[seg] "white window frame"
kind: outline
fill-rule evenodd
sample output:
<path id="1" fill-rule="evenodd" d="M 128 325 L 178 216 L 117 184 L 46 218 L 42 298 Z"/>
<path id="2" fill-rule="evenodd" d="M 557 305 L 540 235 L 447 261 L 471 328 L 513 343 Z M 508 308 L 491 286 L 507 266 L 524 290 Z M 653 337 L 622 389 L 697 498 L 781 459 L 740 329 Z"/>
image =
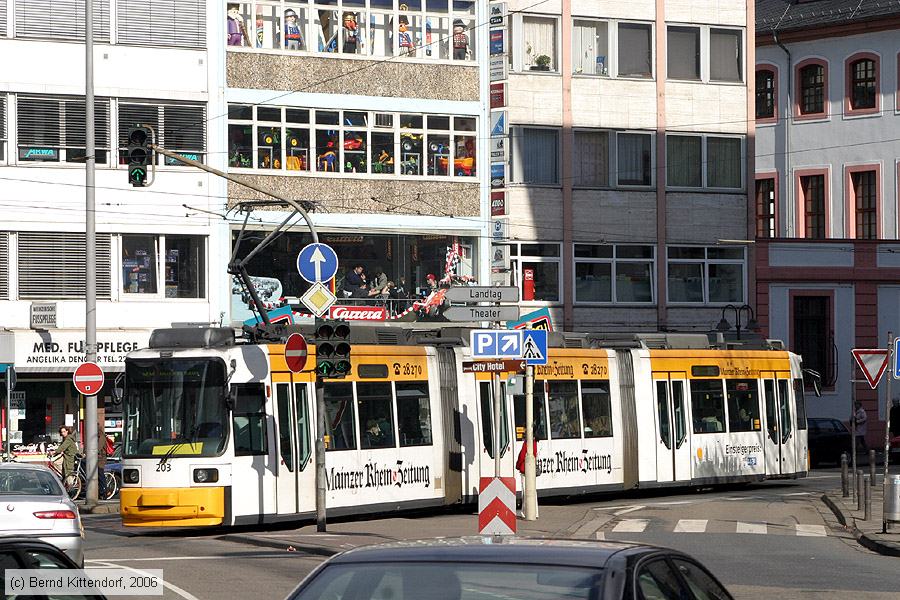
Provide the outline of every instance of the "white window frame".
<path id="1" fill-rule="evenodd" d="M 619 78 L 632 81 L 654 81 L 658 75 L 656 71 L 656 64 L 657 48 L 655 30 L 655 23 L 651 21 L 644 21 L 627 19 L 621 20 L 610 21 L 610 25 L 615 24 L 614 31 L 610 37 L 610 44 L 613 50 L 612 53 L 614 57 L 610 69 L 611 76 L 615 78 Z M 621 75 L 619 72 L 619 27 L 623 24 L 633 24 L 650 26 L 650 64 L 651 72 L 649 77 L 640 77 L 628 75 Z"/>
<path id="2" fill-rule="evenodd" d="M 514 142 L 510 151 L 508 167 L 510 171 L 509 183 L 513 186 L 544 187 L 545 188 L 560 188 L 562 184 L 561 156 L 562 140 L 562 131 L 560 127 L 537 125 L 518 125 L 511 128 L 511 136 L 514 140 L 517 136 L 522 136 L 523 129 L 534 129 L 551 130 L 557 132 L 557 149 L 555 154 L 557 163 L 557 181 L 553 183 L 529 183 L 520 181 L 524 168 L 518 156 L 519 154 Z"/>
<path id="3" fill-rule="evenodd" d="M 533 241 L 529 242 L 516 242 L 505 244 L 510 247 L 510 270 L 512 274 L 513 284 L 522 292 L 522 262 L 537 263 L 557 263 L 557 288 L 559 296 L 558 301 L 543 301 L 537 300 L 527 301 L 521 300 L 521 304 L 540 306 L 561 306 L 564 302 L 562 243 L 555 242 Z M 559 250 L 559 255 L 555 257 L 549 257 L 526 255 L 521 255 L 521 246 L 526 245 L 533 245 L 535 244 L 549 245 L 556 246 Z"/>
<path id="4" fill-rule="evenodd" d="M 716 134 L 685 132 L 666 132 L 667 143 L 670 136 L 679 137 L 701 137 L 701 187 L 685 186 L 674 186 L 669 184 L 668 177 L 668 145 L 666 145 L 667 152 L 666 161 L 666 189 L 672 191 L 691 191 L 702 190 L 725 193 L 740 193 L 745 190 L 747 181 L 746 156 L 746 139 L 744 135 L 726 134 Z M 708 169 L 709 165 L 708 152 L 708 140 L 711 138 L 739 139 L 741 148 L 740 154 L 741 176 L 740 187 L 733 188 L 729 187 L 713 187 L 709 185 Z"/>
<path id="5" fill-rule="evenodd" d="M 699 246 L 687 244 L 673 244 L 666 247 L 666 259 L 665 263 L 666 273 L 666 300 L 668 306 L 708 306 L 721 307 L 729 304 L 746 303 L 747 299 L 748 268 L 746 248 L 735 246 Z M 702 275 L 702 290 L 703 298 L 702 302 L 678 302 L 670 300 L 668 281 L 669 265 L 674 264 L 703 264 Z M 709 267 L 713 264 L 736 264 L 742 266 L 742 298 L 738 300 L 731 300 L 723 302 L 710 302 L 709 287 L 710 280 Z M 684 248 L 702 248 L 704 252 L 704 259 L 686 259 L 682 258 L 670 259 L 668 255 L 668 250 L 675 247 Z M 710 248 L 717 249 L 741 250 L 743 255 L 742 259 L 710 259 L 708 256 Z"/>
<path id="6" fill-rule="evenodd" d="M 203 249 L 203 264 L 198 266 L 198 276 L 202 276 L 203 282 L 199 297 L 193 298 L 170 298 L 166 296 L 165 283 L 165 258 L 168 248 L 166 243 L 168 234 L 129 232 L 125 232 L 113 236 L 112 246 L 116 256 L 113 261 L 114 267 L 114 276 L 111 284 L 114 288 L 113 297 L 119 301 L 130 302 L 153 301 L 180 302 L 208 302 L 209 290 L 209 278 L 208 274 L 209 256 L 209 238 L 205 235 L 189 233 L 169 233 L 174 237 L 187 237 L 197 238 Z M 155 238 L 156 254 L 155 266 L 156 274 L 156 293 L 134 293 L 126 291 L 123 276 L 123 238 L 129 236 L 150 236 Z"/>
<path id="7" fill-rule="evenodd" d="M 748 78 L 746 61 L 747 45 L 746 28 L 718 25 L 703 25 L 694 23 L 674 22 L 667 22 L 666 27 L 666 33 L 668 37 L 668 27 L 679 27 L 696 29 L 700 30 L 700 79 L 685 79 L 668 77 L 668 54 L 665 61 L 666 79 L 670 81 L 684 83 L 701 83 L 719 85 L 744 86 Z M 711 56 L 710 52 L 711 42 L 711 33 L 713 29 L 718 30 L 736 31 L 740 34 L 741 56 L 741 79 L 737 81 L 716 80 L 711 78 Z"/>
<path id="8" fill-rule="evenodd" d="M 655 187 L 657 178 L 654 176 L 656 161 L 656 152 L 655 133 L 644 130 L 621 130 L 615 132 L 615 139 L 611 142 L 613 146 L 611 149 L 611 161 L 610 186 L 615 188 L 630 189 L 649 190 Z M 620 183 L 619 178 L 619 173 L 618 136 L 624 134 L 636 134 L 649 136 L 650 140 L 650 171 L 649 184 L 645 185 L 639 184 L 634 184 Z M 615 180 L 612 179 L 614 174 Z"/>
<path id="9" fill-rule="evenodd" d="M 599 244 L 575 242 L 573 246 L 573 271 L 572 292 L 573 304 L 581 306 L 631 306 L 644 307 L 656 305 L 657 300 L 656 285 L 656 246 L 652 244 Z M 620 302 L 617 297 L 616 276 L 618 263 L 641 264 L 650 264 L 651 301 L 647 302 Z M 579 263 L 592 264 L 611 264 L 611 301 L 602 301 L 578 300 L 577 293 L 577 283 L 576 268 Z M 575 256 L 574 245 L 585 246 L 607 246 L 612 248 L 612 258 L 588 258 Z M 652 258 L 617 258 L 617 249 L 622 246 L 642 246 L 651 248 Z"/>
<path id="10" fill-rule="evenodd" d="M 21 143 L 18 133 L 20 112 L 19 107 L 21 98 L 34 99 L 40 99 L 59 102 L 68 101 L 76 101 L 85 97 L 76 95 L 72 96 L 67 95 L 20 93 L 7 95 L 7 113 L 12 117 L 8 121 L 10 127 L 7 136 L 7 147 L 10 152 L 14 152 L 14 158 L 7 157 L 7 164 L 27 168 L 84 168 L 85 161 L 71 162 L 67 160 L 67 154 L 70 148 L 78 148 L 77 146 L 66 144 L 60 144 L 56 146 L 58 154 L 56 160 L 40 161 L 27 161 L 19 158 L 19 150 Z M 97 118 L 96 103 L 107 102 L 107 113 L 109 118 L 107 122 L 107 143 L 104 147 L 102 138 L 95 138 L 95 155 L 97 150 L 106 151 L 107 155 L 106 162 L 95 161 L 95 168 L 100 169 L 113 169 L 118 159 L 118 150 L 113 148 L 113 128 L 114 97 L 95 97 L 95 123 Z M 64 124 L 61 113 L 57 113 L 60 119 L 60 129 L 64 129 Z M 14 138 L 15 145 L 8 142 Z"/>
<path id="11" fill-rule="evenodd" d="M 507 31 L 510 38 L 507 46 L 510 62 L 510 70 L 517 73 L 544 76 L 559 76 L 562 72 L 561 56 L 562 44 L 561 15 L 555 14 L 511 12 L 509 16 L 510 26 Z M 524 46 L 524 18 L 535 18 L 550 19 L 554 21 L 555 29 L 555 68 L 548 71 L 537 71 L 525 67 L 524 58 L 526 53 Z"/>
<path id="12" fill-rule="evenodd" d="M 572 77 L 588 77 L 592 78 L 597 77 L 608 78 L 612 77 L 613 73 L 612 65 L 613 59 L 613 31 L 616 27 L 615 21 L 600 18 L 585 16 L 572 16 L 572 28 L 573 32 L 572 41 L 573 47 L 572 51 L 574 60 L 575 49 L 574 47 L 575 41 L 574 34 L 575 22 L 584 22 L 596 24 L 602 23 L 606 25 L 607 33 L 607 46 L 605 54 L 606 58 L 605 69 L 605 73 L 596 73 L 578 72 L 573 70 Z"/>

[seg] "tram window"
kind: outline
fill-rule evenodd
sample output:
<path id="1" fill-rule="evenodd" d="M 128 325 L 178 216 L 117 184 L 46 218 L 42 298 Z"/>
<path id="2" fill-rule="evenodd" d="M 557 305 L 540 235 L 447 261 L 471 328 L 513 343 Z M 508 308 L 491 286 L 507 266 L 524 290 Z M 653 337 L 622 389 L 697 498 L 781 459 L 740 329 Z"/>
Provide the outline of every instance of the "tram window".
<path id="1" fill-rule="evenodd" d="M 577 381 L 550 381 L 548 407 L 551 437 L 555 439 L 571 439 L 580 437 L 580 427 L 578 411 L 578 402 Z"/>
<path id="2" fill-rule="evenodd" d="M 247 384 L 234 384 L 236 393 L 232 419 L 234 432 L 235 456 L 255 455 L 264 455 L 268 453 L 267 446 L 265 402 L 264 387 L 263 383 L 251 383 Z"/>
<path id="3" fill-rule="evenodd" d="M 480 386 L 481 410 L 484 446 L 491 458 L 494 458 L 493 426 L 493 419 L 492 386 L 491 382 L 480 382 Z M 508 422 L 506 402 L 500 402 L 501 414 L 500 437 L 500 445 L 501 449 L 506 448 L 509 442 L 509 435 L 506 425 Z"/>
<path id="4" fill-rule="evenodd" d="M 774 443 L 778 444 L 778 428 L 776 406 L 776 402 L 774 384 L 772 380 L 766 379 L 764 383 L 767 429 L 768 436 Z"/>
<path id="5" fill-rule="evenodd" d="M 293 472 L 293 456 L 291 438 L 291 427 L 292 421 L 290 407 L 290 403 L 289 384 L 284 383 L 276 385 L 276 394 L 278 414 L 278 428 L 280 452 L 280 456 L 283 463 L 290 472 Z"/>
<path id="6" fill-rule="evenodd" d="M 299 451 L 298 458 L 299 469 L 303 470 L 311 455 L 310 436 L 309 414 L 307 392 L 307 385 L 303 383 L 296 383 L 295 387 L 298 446 Z"/>
<path id="7" fill-rule="evenodd" d="M 720 433 L 725 431 L 725 402 L 723 390 L 723 380 L 692 380 L 690 384 L 691 392 L 693 427 L 694 433 Z"/>
<path id="8" fill-rule="evenodd" d="M 807 420 L 804 390 L 804 384 L 802 378 L 797 378 L 793 380 L 794 386 L 794 392 L 796 404 L 797 420 L 798 429 L 803 430 L 807 429 Z"/>
<path id="9" fill-rule="evenodd" d="M 761 427 L 758 385 L 757 380 L 726 380 L 729 418 L 729 432 L 738 432 L 759 431 Z"/>
<path id="10" fill-rule="evenodd" d="M 666 380 L 656 381 L 657 393 L 657 409 L 660 439 L 665 445 L 667 449 L 671 449 L 671 432 L 669 418 L 668 395 L 668 384 Z"/>
<path id="11" fill-rule="evenodd" d="M 355 421 L 353 407 L 352 383 L 325 383 L 324 388 L 324 396 L 326 412 L 326 432 L 329 442 L 325 450 L 348 450 L 356 448 L 355 430 Z"/>
<path id="12" fill-rule="evenodd" d="M 533 414 L 535 433 L 535 439 L 543 440 L 547 440 L 547 432 L 546 417 L 544 403 L 545 396 L 544 391 L 544 381 L 536 382 L 533 391 Z M 525 432 L 526 416 L 525 394 L 513 395 L 515 428 L 517 441 L 524 439 Z"/>
<path id="13" fill-rule="evenodd" d="M 609 437 L 613 435 L 609 385 L 607 381 L 599 382 L 582 382 L 582 391 L 581 395 L 584 424 L 584 437 Z"/>
<path id="14" fill-rule="evenodd" d="M 787 380 L 779 379 L 777 381 L 781 412 L 780 416 L 780 420 L 782 424 L 782 437 L 781 442 L 785 443 L 790 437 L 792 429 L 792 424 L 790 410 L 789 385 Z"/>
<path id="15" fill-rule="evenodd" d="M 362 449 L 368 449 L 391 448 L 395 447 L 395 439 L 393 421 L 392 392 L 390 383 L 357 383 L 358 408 L 360 428 L 360 444 Z"/>
<path id="16" fill-rule="evenodd" d="M 400 447 L 431 445 L 432 441 L 430 402 L 428 391 L 428 382 L 401 383 L 396 383 L 397 413 L 399 432 Z"/>

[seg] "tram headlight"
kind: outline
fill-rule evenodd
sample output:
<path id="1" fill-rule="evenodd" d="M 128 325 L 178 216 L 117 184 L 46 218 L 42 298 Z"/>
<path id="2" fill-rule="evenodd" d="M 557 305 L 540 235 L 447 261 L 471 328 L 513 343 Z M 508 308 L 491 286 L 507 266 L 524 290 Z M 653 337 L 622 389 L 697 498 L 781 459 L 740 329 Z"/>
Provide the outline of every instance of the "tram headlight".
<path id="1" fill-rule="evenodd" d="M 132 484 L 137 484 L 140 479 L 139 469 L 129 469 L 125 468 L 127 469 L 123 469 L 122 478 L 125 483 Z"/>
<path id="2" fill-rule="evenodd" d="M 194 469 L 193 474 L 193 481 L 196 483 L 213 483 L 218 481 L 218 470 L 213 468 L 206 468 L 204 469 Z"/>

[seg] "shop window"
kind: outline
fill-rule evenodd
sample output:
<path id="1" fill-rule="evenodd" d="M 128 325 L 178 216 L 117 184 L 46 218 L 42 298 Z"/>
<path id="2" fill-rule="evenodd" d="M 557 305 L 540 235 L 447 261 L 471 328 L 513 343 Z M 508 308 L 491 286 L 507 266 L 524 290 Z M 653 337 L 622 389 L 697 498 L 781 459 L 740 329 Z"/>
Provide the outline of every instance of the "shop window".
<path id="1" fill-rule="evenodd" d="M 652 303 L 654 248 L 650 246 L 602 245 L 576 244 L 574 249 L 575 263 L 575 303 Z"/>
<path id="2" fill-rule="evenodd" d="M 799 180 L 800 199 L 802 210 L 801 217 L 803 221 L 803 237 L 810 239 L 826 239 L 826 187 L 825 174 L 811 174 L 809 175 L 800 175 Z"/>
<path id="3" fill-rule="evenodd" d="M 808 116 L 812 117 L 825 116 L 825 109 L 827 98 L 827 69 L 825 61 L 811 59 L 797 64 L 798 111 L 799 116 Z"/>
<path id="4" fill-rule="evenodd" d="M 756 189 L 755 194 L 757 225 L 756 234 L 757 238 L 774 238 L 777 236 L 776 221 L 776 185 L 774 177 L 756 179 Z"/>
<path id="5" fill-rule="evenodd" d="M 693 429 L 694 434 L 711 433 L 725 433 L 725 398 L 723 392 L 723 380 L 703 380 L 695 379 L 690 382 L 692 405 Z"/>
<path id="6" fill-rule="evenodd" d="M 522 127 L 517 128 L 513 136 L 512 169 L 512 178 L 516 183 L 538 185 L 559 185 L 559 130 L 550 128 L 536 128 Z"/>
<path id="7" fill-rule="evenodd" d="M 121 239 L 122 251 L 122 285 L 124 293 L 137 294 L 157 294 L 157 249 L 158 237 L 150 235 L 123 235 Z"/>
<path id="8" fill-rule="evenodd" d="M 667 32 L 667 75 L 669 79 L 700 80 L 700 27 L 669 26 Z"/>
<path id="9" fill-rule="evenodd" d="M 425 380 L 421 382 L 396 383 L 397 417 L 399 432 L 399 442 L 401 447 L 432 445 L 432 425 L 428 384 Z"/>
<path id="10" fill-rule="evenodd" d="M 544 381 L 535 381 L 533 388 L 533 416 L 534 438 L 537 440 L 547 440 L 547 422 L 545 408 Z M 525 394 L 515 394 L 513 398 L 516 440 L 521 441 L 525 439 L 526 414 Z"/>
<path id="11" fill-rule="evenodd" d="M 880 90 L 879 73 L 880 64 L 877 55 L 865 53 L 857 58 L 851 57 L 847 62 L 847 106 L 848 112 L 877 112 L 879 105 L 879 94 Z"/>
<path id="12" fill-rule="evenodd" d="M 574 135 L 573 174 L 573 187 L 604 187 L 609 185 L 609 133 L 604 131 L 575 130 Z"/>
<path id="13" fill-rule="evenodd" d="M 590 381 L 584 380 L 581 384 L 581 391 L 582 413 L 584 421 L 583 430 L 585 438 L 602 437 L 613 437 L 613 427 L 611 409 L 609 381 Z"/>
<path id="14" fill-rule="evenodd" d="M 728 405 L 729 427 L 730 432 L 740 432 L 757 431 L 761 430 L 760 409 L 760 402 L 757 380 L 726 380 L 726 388 Z"/>
<path id="15" fill-rule="evenodd" d="M 45 0 L 15 0 L 15 34 L 17 38 L 60 40 L 75 42 L 83 42 L 85 38 L 85 15 L 84 0 L 53 0 L 49 2 Z M 93 0 L 93 35 L 96 43 L 110 42 L 110 0 Z M 2 3 L 5 9 L 6 3 Z"/>
<path id="16" fill-rule="evenodd" d="M 156 47 L 165 46 L 185 48 L 206 48 L 206 38 L 207 4 L 205 0 L 116 0 L 116 36 L 118 44 L 132 44 Z"/>
<path id="17" fill-rule="evenodd" d="M 196 161 L 203 162 L 206 154 L 205 135 L 206 110 L 203 104 L 178 104 L 163 102 L 140 102 L 121 99 L 118 103 L 118 133 L 119 165 L 128 164 L 127 151 L 129 129 L 137 125 L 148 125 L 155 131 L 157 138 L 156 143 L 170 151 L 176 152 Z M 157 153 L 158 164 L 169 166 L 185 166 L 180 161 Z"/>
<path id="18" fill-rule="evenodd" d="M 232 410 L 232 422 L 234 433 L 234 448 L 236 456 L 261 455 L 267 455 L 266 411 L 265 409 L 266 397 L 263 383 L 248 383 L 246 384 L 234 384 L 235 394 L 234 406 Z"/>
<path id="19" fill-rule="evenodd" d="M 513 248 L 510 253 L 517 257 L 510 261 L 521 290 L 521 297 L 523 301 L 546 302 L 557 302 L 561 301 L 560 290 L 560 246 L 556 244 L 522 244 Z"/>
<path id="20" fill-rule="evenodd" d="M 353 391 L 351 383 L 326 383 L 324 387 L 324 394 L 326 414 L 326 450 L 331 451 L 356 449 L 355 424 L 353 405 Z"/>
<path id="21" fill-rule="evenodd" d="M 542 17 L 527 15 L 522 16 L 523 70 L 554 72 L 558 70 L 557 42 L 557 19 L 549 17 Z"/>
<path id="22" fill-rule="evenodd" d="M 395 447 L 395 439 L 393 417 L 393 404 L 391 383 L 357 383 L 357 404 L 360 427 L 360 449 L 368 449 L 391 448 Z"/>
<path id="23" fill-rule="evenodd" d="M 774 67 L 770 68 L 759 68 L 756 72 L 755 92 L 756 96 L 755 116 L 758 122 L 764 122 L 767 120 L 776 118 L 777 81 L 777 72 Z"/>
<path id="24" fill-rule="evenodd" d="M 702 136 L 667 135 L 666 142 L 667 185 L 671 187 L 702 187 Z"/>
<path id="25" fill-rule="evenodd" d="M 609 67 L 608 23 L 604 21 L 577 19 L 573 23 L 573 73 L 578 74 L 607 76 Z"/>
<path id="26" fill-rule="evenodd" d="M 122 291 L 127 294 L 158 294 L 158 279 L 157 272 L 161 269 L 164 276 L 164 294 L 166 298 L 205 298 L 205 238 L 200 236 L 185 236 L 121 235 L 122 257 Z"/>
<path id="27" fill-rule="evenodd" d="M 743 82 L 743 56 L 742 31 L 734 29 L 722 29 L 710 28 L 710 81 L 731 82 Z"/>
<path id="28" fill-rule="evenodd" d="M 552 439 L 570 439 L 579 438 L 581 429 L 579 415 L 577 381 L 549 381 L 548 386 L 548 413 L 550 429 L 550 435 Z"/>
<path id="29" fill-rule="evenodd" d="M 20 299 L 42 299 L 83 298 L 85 294 L 85 263 L 86 257 L 85 234 L 81 232 L 19 232 L 17 236 L 18 270 L 18 295 Z M 96 286 L 98 297 L 108 299 L 110 295 L 112 267 L 111 262 L 111 235 L 98 233 L 96 241 L 96 264 L 97 282 Z M 50 272 L 47 265 L 52 265 Z"/>
<path id="30" fill-rule="evenodd" d="M 652 63 L 652 25 L 643 23 L 618 23 L 618 31 L 617 74 L 621 77 L 652 78 L 653 74 Z"/>
<path id="31" fill-rule="evenodd" d="M 673 303 L 716 304 L 745 302 L 745 255 L 743 249 L 716 246 L 707 248 L 702 247 L 670 246 L 667 250 L 668 255 L 667 272 L 668 302 Z"/>
<path id="32" fill-rule="evenodd" d="M 17 101 L 17 112 L 18 162 L 22 164 L 37 162 L 68 162 L 84 165 L 86 156 L 85 103 L 84 98 L 48 96 L 29 96 L 19 95 Z M 109 164 L 109 143 L 110 99 L 96 99 L 95 104 L 95 160 L 98 165 Z"/>
<path id="33" fill-rule="evenodd" d="M 639 133 L 620 133 L 616 134 L 617 148 L 617 184 L 621 186 L 651 186 L 651 135 Z"/>

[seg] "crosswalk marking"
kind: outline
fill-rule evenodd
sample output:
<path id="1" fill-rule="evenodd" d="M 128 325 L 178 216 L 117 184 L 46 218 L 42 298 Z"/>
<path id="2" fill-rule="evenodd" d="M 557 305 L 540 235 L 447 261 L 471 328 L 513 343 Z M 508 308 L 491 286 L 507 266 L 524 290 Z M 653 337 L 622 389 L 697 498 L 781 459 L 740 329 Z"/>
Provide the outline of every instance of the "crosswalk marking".
<path id="1" fill-rule="evenodd" d="M 737 522 L 736 533 L 757 534 L 767 534 L 767 525 L 764 523 L 742 522 Z"/>
<path id="2" fill-rule="evenodd" d="M 797 536 L 814 536 L 821 537 L 827 535 L 826 530 L 824 525 L 806 524 L 796 524 L 796 532 Z"/>
<path id="3" fill-rule="evenodd" d="M 682 519 L 678 521 L 673 532 L 701 533 L 705 532 L 707 526 L 708 520 L 704 519 Z"/>
<path id="4" fill-rule="evenodd" d="M 640 519 L 625 519 L 618 522 L 612 531 L 615 533 L 639 533 L 644 531 L 648 524 L 648 520 Z"/>

